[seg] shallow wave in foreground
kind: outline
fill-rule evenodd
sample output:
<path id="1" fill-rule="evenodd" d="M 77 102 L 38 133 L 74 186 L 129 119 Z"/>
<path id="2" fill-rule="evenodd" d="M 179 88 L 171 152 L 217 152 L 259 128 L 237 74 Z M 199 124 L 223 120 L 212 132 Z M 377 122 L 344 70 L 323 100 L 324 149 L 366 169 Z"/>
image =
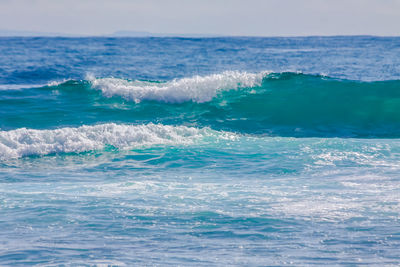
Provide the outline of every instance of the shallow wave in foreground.
<path id="1" fill-rule="evenodd" d="M 111 146 L 116 148 L 123 149 L 155 145 L 184 145 L 191 144 L 198 140 L 207 136 L 217 135 L 217 132 L 211 130 L 206 128 L 200 129 L 182 126 L 170 126 L 157 124 L 135 125 L 120 125 L 112 123 L 90 126 L 83 126 L 76 128 L 63 128 L 52 130 L 39 130 L 23 128 L 9 131 L 0 131 L 0 159 L 16 158 L 25 156 L 42 155 L 57 153 L 77 153 L 102 149 L 106 146 Z"/>

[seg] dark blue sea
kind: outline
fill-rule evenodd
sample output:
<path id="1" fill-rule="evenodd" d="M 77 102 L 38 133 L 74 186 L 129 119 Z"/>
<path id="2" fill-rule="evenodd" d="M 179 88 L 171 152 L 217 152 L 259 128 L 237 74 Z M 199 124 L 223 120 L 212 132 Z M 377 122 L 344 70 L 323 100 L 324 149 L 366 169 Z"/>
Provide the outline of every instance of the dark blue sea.
<path id="1" fill-rule="evenodd" d="M 386 266 L 400 264 L 400 38 L 361 36 L 332 37 L 258 38 L 23 38 L 0 38 L 0 266 L 282 266 L 363 265 Z"/>

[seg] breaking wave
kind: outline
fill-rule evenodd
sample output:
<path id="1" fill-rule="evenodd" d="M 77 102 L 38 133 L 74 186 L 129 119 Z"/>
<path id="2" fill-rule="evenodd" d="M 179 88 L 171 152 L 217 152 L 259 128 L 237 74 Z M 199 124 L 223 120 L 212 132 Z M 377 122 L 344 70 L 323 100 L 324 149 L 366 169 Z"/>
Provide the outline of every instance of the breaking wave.
<path id="1" fill-rule="evenodd" d="M 89 77 L 87 81 L 76 81 L 54 82 L 45 87 L 17 92 L 9 91 L 2 91 L 3 96 L 0 120 L 0 128 L 5 125 L 11 130 L 22 127 L 39 128 L 57 127 L 65 125 L 88 125 L 111 122 L 144 124 L 151 123 L 160 123 L 166 125 L 183 125 L 201 128 L 206 127 L 221 131 L 279 136 L 306 137 L 400 138 L 400 80 L 377 81 L 373 82 L 355 81 L 331 78 L 326 76 L 288 72 L 280 73 L 259 72 L 255 73 L 229 71 L 218 74 L 162 81 L 147 81 Z M 47 100 L 38 102 L 38 98 Z"/>
<path id="2" fill-rule="evenodd" d="M 158 124 L 134 125 L 120 125 L 112 123 L 90 126 L 83 126 L 76 128 L 63 128 L 51 130 L 39 130 L 22 128 L 9 131 L 0 131 L 0 159 L 5 159 L 36 155 L 44 155 L 58 153 L 77 153 L 103 149 L 107 146 L 111 146 L 119 149 L 123 149 L 156 145 L 186 145 L 191 144 L 207 136 L 214 136 L 219 134 L 207 128 L 200 129 L 182 126 L 171 126 Z M 225 136 L 221 132 L 221 137 Z"/>
<path id="3" fill-rule="evenodd" d="M 220 74 L 215 74 L 207 76 L 195 76 L 190 78 L 176 79 L 166 82 L 154 82 L 134 80 L 132 81 L 114 78 L 101 78 L 97 79 L 92 76 L 87 77 L 94 89 L 101 90 L 105 97 L 120 96 L 128 100 L 132 100 L 138 103 L 144 100 L 150 100 L 171 103 L 180 103 L 190 101 L 200 103 L 210 101 L 221 91 L 230 90 L 236 90 L 240 88 L 260 86 L 263 79 L 268 72 L 252 73 L 233 71 L 227 71 Z"/>

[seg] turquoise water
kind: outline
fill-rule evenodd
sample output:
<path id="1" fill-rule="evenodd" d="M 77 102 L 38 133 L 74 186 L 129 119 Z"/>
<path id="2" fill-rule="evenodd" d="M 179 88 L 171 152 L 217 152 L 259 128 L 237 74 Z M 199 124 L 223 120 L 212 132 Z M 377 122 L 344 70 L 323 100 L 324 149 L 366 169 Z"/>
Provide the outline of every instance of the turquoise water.
<path id="1" fill-rule="evenodd" d="M 137 265 L 274 265 L 393 265 L 399 263 L 400 229 L 400 165 L 400 38 L 366 37 L 250 38 L 0 38 L 0 265 L 82 266 L 105 265 L 128 266 Z"/>

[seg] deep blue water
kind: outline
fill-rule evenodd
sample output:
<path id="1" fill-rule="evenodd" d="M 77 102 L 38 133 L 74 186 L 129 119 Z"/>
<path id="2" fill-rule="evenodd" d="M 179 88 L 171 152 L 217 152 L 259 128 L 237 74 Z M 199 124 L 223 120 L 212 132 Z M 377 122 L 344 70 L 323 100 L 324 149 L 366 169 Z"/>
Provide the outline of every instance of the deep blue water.
<path id="1" fill-rule="evenodd" d="M 0 265 L 82 266 L 107 265 L 119 266 L 146 265 L 216 266 L 347 265 L 395 265 L 400 263 L 400 38 L 360 36 L 340 37 L 255 38 L 0 38 Z"/>

